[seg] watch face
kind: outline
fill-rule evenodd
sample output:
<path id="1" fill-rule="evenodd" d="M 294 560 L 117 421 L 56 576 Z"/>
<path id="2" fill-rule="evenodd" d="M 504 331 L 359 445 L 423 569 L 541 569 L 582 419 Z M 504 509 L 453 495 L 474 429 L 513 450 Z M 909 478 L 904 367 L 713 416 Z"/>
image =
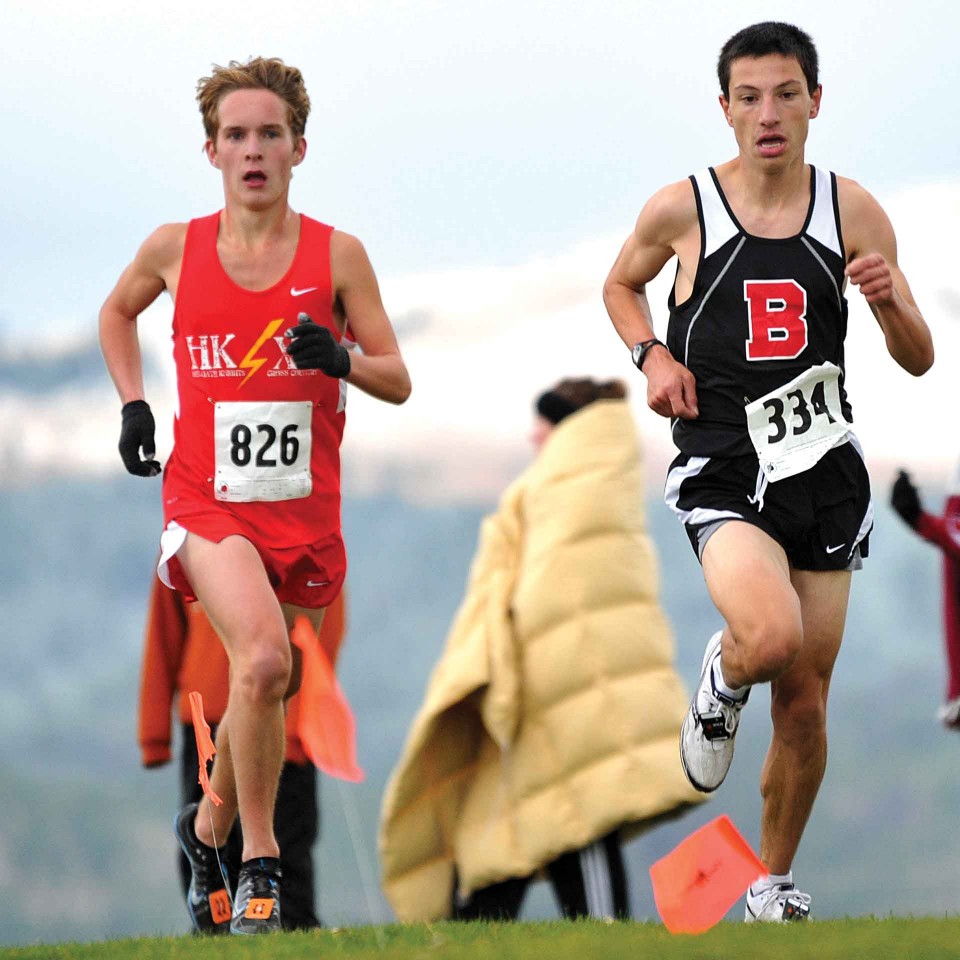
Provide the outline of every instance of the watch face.
<path id="1" fill-rule="evenodd" d="M 634 347 L 632 351 L 632 357 L 634 364 L 638 363 L 642 354 L 642 344 L 638 342 Z"/>

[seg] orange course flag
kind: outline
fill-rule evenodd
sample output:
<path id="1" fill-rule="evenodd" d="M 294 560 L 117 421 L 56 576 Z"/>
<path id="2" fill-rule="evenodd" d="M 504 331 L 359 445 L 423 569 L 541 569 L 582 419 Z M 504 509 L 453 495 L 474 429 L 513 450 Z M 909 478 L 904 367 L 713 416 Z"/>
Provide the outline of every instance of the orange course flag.
<path id="1" fill-rule="evenodd" d="M 650 873 L 657 909 L 666 928 L 672 933 L 700 934 L 718 923 L 754 880 L 768 871 L 729 818 L 723 815 L 700 828 L 684 840 L 672 851 L 651 866 Z"/>
<path id="2" fill-rule="evenodd" d="M 202 695 L 197 691 L 191 691 L 189 696 L 193 725 L 195 731 L 199 763 L 199 775 L 198 779 L 204 794 L 217 806 L 221 805 L 223 801 L 213 790 L 210 784 L 207 769 L 207 763 L 212 760 L 216 752 L 210 733 L 210 728 L 205 719 L 203 712 Z"/>
<path id="3" fill-rule="evenodd" d="M 299 704 L 299 736 L 307 755 L 318 768 L 328 775 L 352 782 L 361 782 L 364 778 L 364 771 L 357 765 L 355 720 L 346 697 L 337 682 L 330 655 L 320 644 L 308 617 L 301 615 L 296 618 L 291 635 L 293 641 L 302 651 L 302 677 Z"/>

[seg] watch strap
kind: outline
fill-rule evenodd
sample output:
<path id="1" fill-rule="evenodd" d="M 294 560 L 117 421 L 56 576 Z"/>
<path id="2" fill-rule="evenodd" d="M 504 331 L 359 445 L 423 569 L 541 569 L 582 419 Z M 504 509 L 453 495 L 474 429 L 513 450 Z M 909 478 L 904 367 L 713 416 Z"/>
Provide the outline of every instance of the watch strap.
<path id="1" fill-rule="evenodd" d="M 666 350 L 666 345 L 657 338 L 649 338 L 651 339 L 639 342 L 634 346 L 632 353 L 632 359 L 637 368 L 641 370 L 647 354 L 651 348 L 657 345 L 663 346 Z"/>

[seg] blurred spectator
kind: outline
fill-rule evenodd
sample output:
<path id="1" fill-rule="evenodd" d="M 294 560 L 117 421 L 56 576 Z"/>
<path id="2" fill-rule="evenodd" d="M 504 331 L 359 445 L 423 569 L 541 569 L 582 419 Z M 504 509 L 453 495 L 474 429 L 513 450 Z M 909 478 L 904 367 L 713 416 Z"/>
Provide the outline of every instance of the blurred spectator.
<path id="1" fill-rule="evenodd" d="M 924 511 L 917 490 L 906 471 L 901 470 L 892 487 L 891 504 L 904 521 L 924 539 L 940 548 L 943 555 L 943 610 L 945 649 L 947 672 L 946 701 L 938 712 L 939 719 L 949 728 L 960 730 L 960 463 L 951 481 L 943 514 L 939 516 Z"/>
<path id="2" fill-rule="evenodd" d="M 171 761 L 171 715 L 175 696 L 181 732 L 180 775 L 181 794 L 178 809 L 201 798 L 197 746 L 188 696 L 194 690 L 202 695 L 205 719 L 214 731 L 227 706 L 229 665 L 227 654 L 199 602 L 185 603 L 180 592 L 166 588 L 154 575 L 146 629 L 140 691 L 138 737 L 144 766 L 153 769 Z M 284 882 L 281 892 L 281 925 L 286 930 L 320 927 L 316 912 L 313 848 L 319 829 L 317 770 L 307 757 L 298 732 L 300 699 L 311 692 L 303 689 L 289 700 L 286 718 L 286 749 L 275 809 L 275 831 L 280 846 Z M 344 633 L 344 595 L 343 591 L 327 609 L 319 639 L 334 664 Z M 227 869 L 231 885 L 235 885 L 241 863 L 242 833 L 238 821 L 227 839 Z M 182 852 L 178 854 L 181 885 L 185 896 L 191 877 L 190 863 Z"/>
<path id="3" fill-rule="evenodd" d="M 484 520 L 466 592 L 383 802 L 380 843 L 385 893 L 401 921 L 440 919 L 515 919 L 528 885 L 542 870 L 547 873 L 564 917 L 627 917 L 629 902 L 621 845 L 627 837 L 704 799 L 688 785 L 677 758 L 677 736 L 689 698 L 674 670 L 672 633 L 658 602 L 658 573 L 654 548 L 646 532 L 640 450 L 623 383 L 565 379 L 538 398 L 532 438 L 538 457 L 504 493 L 497 511 Z"/>

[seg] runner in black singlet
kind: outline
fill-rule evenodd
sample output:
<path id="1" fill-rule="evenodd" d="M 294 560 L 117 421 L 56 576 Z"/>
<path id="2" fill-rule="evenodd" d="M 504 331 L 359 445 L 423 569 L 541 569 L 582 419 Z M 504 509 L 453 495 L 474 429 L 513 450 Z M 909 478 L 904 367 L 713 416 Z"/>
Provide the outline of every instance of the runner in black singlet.
<path id="1" fill-rule="evenodd" d="M 809 123 L 818 114 L 822 97 L 816 50 L 808 34 L 789 24 L 766 22 L 746 28 L 726 41 L 718 62 L 721 107 L 738 143 L 736 158 L 658 191 L 645 205 L 604 286 L 604 299 L 615 327 L 646 377 L 648 406 L 671 421 L 679 454 L 667 476 L 666 500 L 682 521 L 702 564 L 708 591 L 725 623 L 706 645 L 700 682 L 681 731 L 681 760 L 692 785 L 707 793 L 720 786 L 730 766 L 740 713 L 754 684 L 770 681 L 773 734 L 761 781 L 763 804 L 760 856 L 771 872 L 757 879 L 747 894 L 747 920 L 801 920 L 809 914 L 810 897 L 794 888 L 791 866 L 826 767 L 826 695 L 844 629 L 851 575 L 866 554 L 872 518 L 869 484 L 846 390 L 843 346 L 847 323 L 846 284 L 858 286 L 881 327 L 890 356 L 909 374 L 922 375 L 934 362 L 931 336 L 897 263 L 895 234 L 881 206 L 858 183 L 810 166 L 803 158 Z M 677 264 L 666 343 L 657 340 L 644 288 L 675 255 Z"/>

